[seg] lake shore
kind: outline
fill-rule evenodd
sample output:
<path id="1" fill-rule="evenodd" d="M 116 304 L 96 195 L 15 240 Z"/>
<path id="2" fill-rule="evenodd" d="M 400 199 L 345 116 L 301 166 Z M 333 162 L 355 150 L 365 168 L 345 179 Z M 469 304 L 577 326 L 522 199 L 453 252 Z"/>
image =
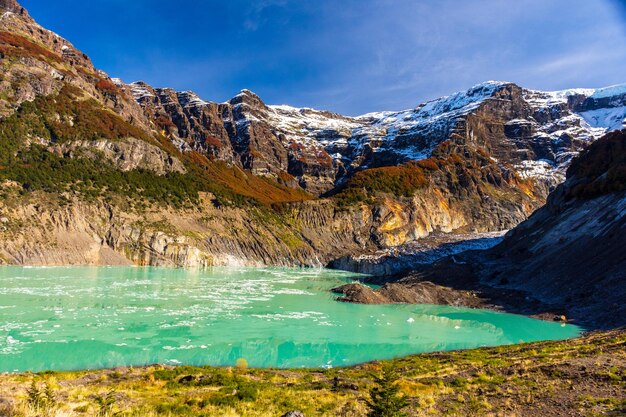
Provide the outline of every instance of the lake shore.
<path id="1" fill-rule="evenodd" d="M 378 361 L 346 368 L 281 370 L 236 368 L 154 366 L 73 372 L 53 372 L 0 375 L 0 416 L 36 416 L 28 407 L 27 392 L 33 381 L 43 387 L 47 382 L 57 403 L 48 411 L 48 416 L 96 416 L 102 410 L 124 416 L 280 416 L 289 410 L 302 410 L 305 416 L 362 416 L 366 414 L 365 400 L 372 383 L 372 375 L 387 363 L 397 370 L 402 393 L 408 397 L 411 406 L 407 409 L 409 416 L 434 415 L 462 416 L 473 415 L 557 416 L 622 415 L 626 409 L 626 330 L 596 332 L 574 339 L 410 356 L 389 361 Z"/>

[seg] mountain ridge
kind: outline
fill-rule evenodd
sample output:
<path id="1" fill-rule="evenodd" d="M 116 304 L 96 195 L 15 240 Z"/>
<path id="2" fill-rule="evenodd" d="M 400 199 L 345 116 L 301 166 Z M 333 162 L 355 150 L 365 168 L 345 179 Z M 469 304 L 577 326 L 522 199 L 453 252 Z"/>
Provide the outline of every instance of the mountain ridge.
<path id="1" fill-rule="evenodd" d="M 412 109 L 394 112 L 376 112 L 354 117 L 310 108 L 297 108 L 286 105 L 266 105 L 259 96 L 246 89 L 224 103 L 207 102 L 191 91 L 176 92 L 172 89 L 154 89 L 143 82 L 130 84 L 140 105 L 155 94 L 145 95 L 148 87 L 159 94 L 169 92 L 193 98 L 185 103 L 183 112 L 199 112 L 201 108 L 212 107 L 218 111 L 229 105 L 234 111 L 211 119 L 209 123 L 214 127 L 221 122 L 226 128 L 208 135 L 198 132 L 195 138 L 190 138 L 179 113 L 170 119 L 179 129 L 174 134 L 181 145 L 202 148 L 203 140 L 207 152 L 233 162 L 239 161 L 244 167 L 265 175 L 275 175 L 282 170 L 300 179 L 300 185 L 316 194 L 326 192 L 343 183 L 351 173 L 371 167 L 388 166 L 429 157 L 434 146 L 447 138 L 454 130 L 459 120 L 474 113 L 488 100 L 498 100 L 497 93 L 504 88 L 516 89 L 521 108 L 527 106 L 526 112 L 520 110 L 510 113 L 502 137 L 514 141 L 518 131 L 527 134 L 518 148 L 543 140 L 539 145 L 551 154 L 546 158 L 517 158 L 515 168 L 525 175 L 559 176 L 552 185 L 561 180 L 570 158 L 584 146 L 580 142 L 559 154 L 549 142 L 563 135 L 589 142 L 596 139 L 609 130 L 622 127 L 626 115 L 626 93 L 621 85 L 599 89 L 576 89 L 548 92 L 525 89 L 513 83 L 488 81 L 454 94 L 420 104 Z M 271 138 L 273 152 L 282 154 L 257 165 L 244 147 L 225 156 L 209 143 L 219 137 L 220 146 L 228 146 L 228 141 L 242 143 L 247 133 L 224 133 L 234 126 L 244 129 L 260 125 L 263 134 Z M 158 117 L 168 117 L 167 107 L 171 102 L 159 103 L 164 107 Z M 593 95 L 611 91 L 615 93 L 601 97 Z M 305 153 L 316 157 L 302 160 Z M 203 123 L 195 120 L 195 126 Z"/>

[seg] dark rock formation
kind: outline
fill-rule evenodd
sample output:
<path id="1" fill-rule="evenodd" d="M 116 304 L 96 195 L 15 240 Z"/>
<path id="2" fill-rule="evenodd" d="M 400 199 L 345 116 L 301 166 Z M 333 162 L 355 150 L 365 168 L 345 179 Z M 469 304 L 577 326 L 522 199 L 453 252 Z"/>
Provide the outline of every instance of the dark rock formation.
<path id="1" fill-rule="evenodd" d="M 434 304 L 473 307 L 480 307 L 485 305 L 484 301 L 480 299 L 471 291 L 461 291 L 435 284 L 425 281 L 420 282 L 402 283 L 388 283 L 378 290 L 375 291 L 369 287 L 358 283 L 349 284 L 335 288 L 331 291 L 344 294 L 337 299 L 340 301 L 367 304 L 379 304 L 398 303 L 421 304 Z"/>

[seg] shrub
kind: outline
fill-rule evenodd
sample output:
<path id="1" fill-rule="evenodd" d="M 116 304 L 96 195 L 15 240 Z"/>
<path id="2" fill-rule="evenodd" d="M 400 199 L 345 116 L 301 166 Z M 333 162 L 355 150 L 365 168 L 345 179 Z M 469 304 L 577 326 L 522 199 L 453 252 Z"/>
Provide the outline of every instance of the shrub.
<path id="1" fill-rule="evenodd" d="M 237 389 L 236 396 L 238 400 L 252 402 L 257 400 L 258 394 L 258 388 L 257 384 L 251 382 L 247 382 L 239 381 L 237 385 Z"/>
<path id="2" fill-rule="evenodd" d="M 27 38 L 10 32 L 0 32 L 0 53 L 10 56 L 23 57 L 33 57 L 42 59 L 47 62 L 62 62 L 62 58 L 57 54 Z"/>
<path id="3" fill-rule="evenodd" d="M 156 117 L 155 122 L 159 129 L 166 132 L 171 132 L 169 131 L 177 126 L 168 118 L 169 117 L 163 115 L 160 115 Z"/>
<path id="4" fill-rule="evenodd" d="M 404 165 L 398 166 L 368 169 L 363 171 L 357 172 L 335 196 L 340 206 L 344 206 L 367 201 L 370 195 L 378 192 L 390 194 L 401 197 L 410 197 L 418 190 L 428 185 L 428 180 L 422 168 L 416 164 L 410 163 Z"/>
<path id="5" fill-rule="evenodd" d="M 97 396 L 95 399 L 96 403 L 98 406 L 96 416 L 101 417 L 107 417 L 111 415 L 114 407 L 116 403 L 115 392 L 114 390 L 109 390 L 105 395 L 101 396 Z"/>
<path id="6" fill-rule="evenodd" d="M 248 368 L 248 364 L 247 360 L 243 358 L 238 358 L 240 359 L 237 359 L 235 366 L 236 369 L 240 370 L 244 370 Z"/>
<path id="7" fill-rule="evenodd" d="M 119 88 L 114 83 L 107 79 L 99 79 L 97 83 L 96 84 L 96 88 L 100 91 L 106 94 L 111 94 L 115 95 L 119 92 Z"/>
<path id="8" fill-rule="evenodd" d="M 48 382 L 44 384 L 43 388 L 38 385 L 34 379 L 33 379 L 30 386 L 27 390 L 27 403 L 32 409 L 38 412 L 46 412 L 55 407 L 57 403 L 55 394 Z"/>
<path id="9" fill-rule="evenodd" d="M 428 170 L 435 171 L 440 169 L 436 159 L 432 157 L 423 160 L 417 161 L 414 163 L 419 167 Z"/>

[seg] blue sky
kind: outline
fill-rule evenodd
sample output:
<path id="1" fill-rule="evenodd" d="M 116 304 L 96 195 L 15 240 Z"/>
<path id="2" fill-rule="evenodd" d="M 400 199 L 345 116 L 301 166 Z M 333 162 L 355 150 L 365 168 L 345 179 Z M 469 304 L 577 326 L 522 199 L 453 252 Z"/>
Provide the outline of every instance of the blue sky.
<path id="1" fill-rule="evenodd" d="M 409 109 L 424 101 L 464 89 L 488 79 L 512 81 L 526 87 L 551 90 L 575 87 L 597 87 L 626 82 L 626 8 L 622 0 L 253 0 L 19 0 L 40 23 L 67 38 L 91 57 L 97 67 L 127 82 L 143 80 L 153 85 L 196 91 L 206 100 L 225 101 L 244 87 L 255 91 L 268 103 L 313 107 L 354 115 L 372 111 Z"/>

